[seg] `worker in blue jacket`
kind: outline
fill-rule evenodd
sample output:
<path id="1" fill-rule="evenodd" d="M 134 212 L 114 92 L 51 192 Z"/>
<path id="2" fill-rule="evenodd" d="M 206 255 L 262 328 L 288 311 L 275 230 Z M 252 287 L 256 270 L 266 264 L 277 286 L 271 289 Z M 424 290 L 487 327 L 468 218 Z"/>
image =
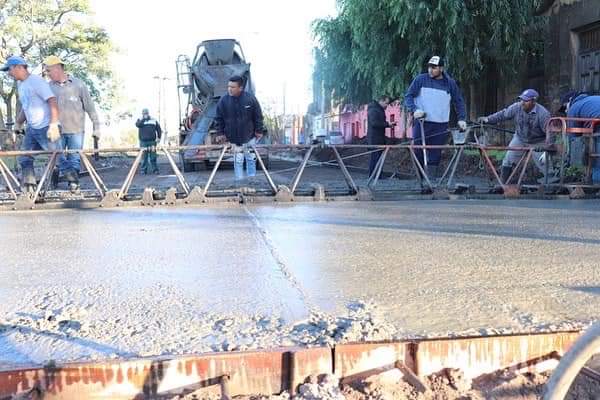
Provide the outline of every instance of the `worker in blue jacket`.
<path id="1" fill-rule="evenodd" d="M 409 112 L 413 112 L 413 145 L 422 145 L 421 124 L 417 121 L 422 118 L 426 145 L 443 145 L 447 143 L 448 135 L 448 126 L 450 115 L 450 106 L 452 102 L 458 118 L 458 128 L 466 131 L 466 111 L 463 96 L 456 82 L 444 70 L 444 60 L 438 56 L 433 56 L 428 62 L 428 72 L 418 75 L 411 84 L 405 96 L 405 106 Z M 441 149 L 427 150 L 428 173 L 432 178 L 438 176 L 439 165 L 441 158 Z M 423 151 L 415 151 L 419 162 L 423 165 Z"/>
<path id="2" fill-rule="evenodd" d="M 568 118 L 579 118 L 600 119 L 600 95 L 590 95 L 585 93 L 569 92 L 561 97 L 561 102 Z M 600 159 L 596 158 L 593 162 L 592 167 L 592 179 L 593 183 L 600 183 Z M 594 124 L 594 153 L 600 154 L 600 139 L 597 137 L 600 136 L 600 124 Z M 590 127 L 590 124 L 583 121 L 568 121 L 568 127 Z"/>

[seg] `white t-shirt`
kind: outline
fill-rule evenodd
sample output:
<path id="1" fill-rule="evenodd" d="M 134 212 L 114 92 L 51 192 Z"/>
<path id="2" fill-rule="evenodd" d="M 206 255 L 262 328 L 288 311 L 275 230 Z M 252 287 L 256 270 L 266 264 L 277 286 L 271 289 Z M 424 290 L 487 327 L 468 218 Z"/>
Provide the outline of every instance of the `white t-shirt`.
<path id="1" fill-rule="evenodd" d="M 50 108 L 47 101 L 50 97 L 55 97 L 48 83 L 42 77 L 35 75 L 30 75 L 27 79 L 18 83 L 18 92 L 20 101 L 27 120 L 28 126 L 35 129 L 39 129 L 47 127 L 50 121 Z"/>

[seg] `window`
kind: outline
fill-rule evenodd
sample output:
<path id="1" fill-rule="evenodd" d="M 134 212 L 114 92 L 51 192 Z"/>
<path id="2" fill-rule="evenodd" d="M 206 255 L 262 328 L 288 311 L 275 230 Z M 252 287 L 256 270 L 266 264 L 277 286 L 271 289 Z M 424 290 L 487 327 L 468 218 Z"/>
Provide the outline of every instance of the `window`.
<path id="1" fill-rule="evenodd" d="M 591 29 L 586 30 L 579 33 L 579 37 L 580 47 L 578 65 L 578 90 L 589 91 L 595 92 L 600 91 L 600 26 L 597 25 Z"/>
<path id="2" fill-rule="evenodd" d="M 600 27 L 596 27 L 594 28 L 580 33 L 580 51 L 583 52 L 594 51 L 592 50 L 600 49 Z"/>

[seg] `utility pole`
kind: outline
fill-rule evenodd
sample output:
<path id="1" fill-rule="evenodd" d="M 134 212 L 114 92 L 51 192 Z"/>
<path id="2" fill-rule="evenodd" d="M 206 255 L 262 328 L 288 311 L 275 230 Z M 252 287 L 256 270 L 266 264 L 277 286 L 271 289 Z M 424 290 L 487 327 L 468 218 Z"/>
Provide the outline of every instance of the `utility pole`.
<path id="1" fill-rule="evenodd" d="M 168 135 L 168 127 L 167 110 L 166 103 L 165 82 L 171 79 L 164 76 L 159 76 L 157 75 L 152 78 L 157 81 L 158 89 L 158 106 L 157 108 L 159 125 L 163 128 L 163 135 L 161 141 L 166 144 Z"/>

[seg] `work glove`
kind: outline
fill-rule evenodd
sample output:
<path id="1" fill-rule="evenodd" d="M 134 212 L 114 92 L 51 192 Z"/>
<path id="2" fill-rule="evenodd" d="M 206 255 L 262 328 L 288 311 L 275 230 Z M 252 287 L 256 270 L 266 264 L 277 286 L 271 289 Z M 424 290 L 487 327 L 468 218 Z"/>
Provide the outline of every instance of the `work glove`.
<path id="1" fill-rule="evenodd" d="M 544 144 L 542 145 L 538 145 L 534 147 L 534 152 L 553 152 L 555 149 L 553 144 Z"/>
<path id="2" fill-rule="evenodd" d="M 461 131 L 465 131 L 467 129 L 467 125 L 466 121 L 460 120 L 457 124 L 460 130 Z"/>
<path id="3" fill-rule="evenodd" d="M 50 142 L 54 142 L 60 139 L 60 133 L 59 124 L 57 123 L 50 123 L 47 133 L 47 138 L 48 138 Z"/>
<path id="4" fill-rule="evenodd" d="M 226 135 L 222 134 L 217 134 L 214 138 L 214 144 L 222 144 L 226 143 L 227 140 Z"/>
<path id="5" fill-rule="evenodd" d="M 481 124 L 487 124 L 489 120 L 488 119 L 487 117 L 483 116 L 484 117 L 479 117 L 477 118 L 477 122 Z"/>
<path id="6" fill-rule="evenodd" d="M 426 113 L 422 110 L 418 109 L 413 112 L 413 117 L 416 119 L 420 119 L 425 117 L 426 115 Z"/>

